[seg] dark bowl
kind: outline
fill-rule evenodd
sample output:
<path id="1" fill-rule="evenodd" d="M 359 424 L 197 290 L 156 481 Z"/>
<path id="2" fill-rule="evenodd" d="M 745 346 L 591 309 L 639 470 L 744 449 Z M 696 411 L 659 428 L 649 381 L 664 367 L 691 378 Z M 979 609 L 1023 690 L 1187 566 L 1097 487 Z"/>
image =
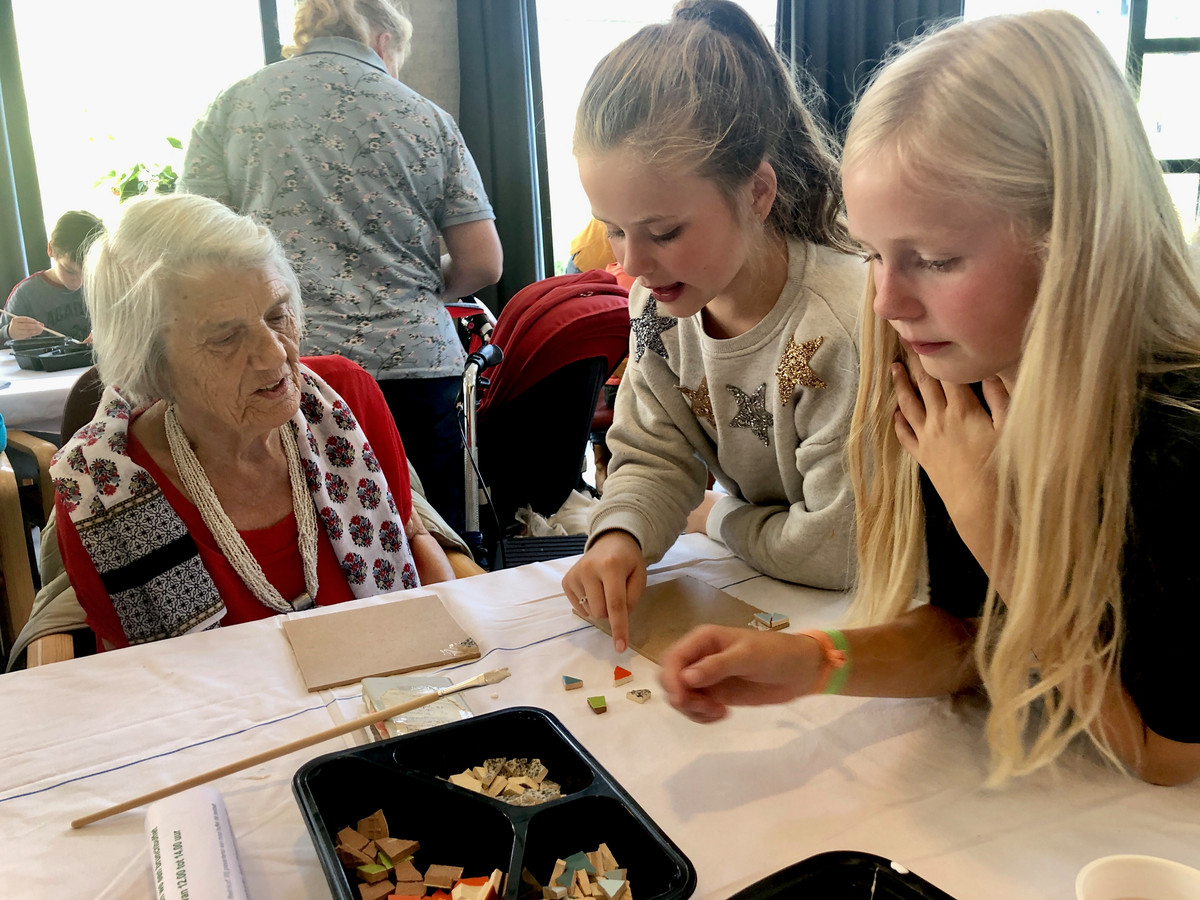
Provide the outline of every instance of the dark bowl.
<path id="1" fill-rule="evenodd" d="M 420 841 L 415 863 L 420 869 L 434 863 L 464 867 L 464 875 L 486 875 L 498 868 L 507 873 L 505 900 L 516 900 L 522 893 L 522 871 L 527 868 L 536 879 L 548 879 L 556 860 L 606 843 L 622 868 L 628 869 L 631 892 L 640 900 L 684 900 L 696 889 L 696 872 L 690 861 L 635 801 L 549 712 L 534 707 L 515 707 L 319 757 L 304 765 L 293 778 L 293 789 L 334 898 L 356 900 L 358 892 L 335 852 L 336 832 L 382 808 L 393 837 Z M 562 785 L 563 796 L 537 806 L 515 806 L 450 784 L 445 778 L 492 757 L 539 757 L 551 778 Z"/>

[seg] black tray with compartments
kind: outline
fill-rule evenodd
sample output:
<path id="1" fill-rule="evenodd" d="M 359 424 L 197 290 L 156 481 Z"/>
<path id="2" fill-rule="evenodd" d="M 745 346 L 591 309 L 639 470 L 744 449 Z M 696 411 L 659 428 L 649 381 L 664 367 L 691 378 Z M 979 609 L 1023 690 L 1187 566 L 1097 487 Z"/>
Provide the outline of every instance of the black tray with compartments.
<path id="1" fill-rule="evenodd" d="M 901 865 L 878 855 L 853 851 L 830 851 L 807 858 L 758 881 L 732 896 L 728 900 L 773 900 L 777 898 L 836 898 L 840 900 L 955 900 L 952 896 L 944 892 Z"/>
<path id="2" fill-rule="evenodd" d="M 413 862 L 422 870 L 432 864 L 463 866 L 465 876 L 487 875 L 497 868 L 507 873 L 505 900 L 516 900 L 530 893 L 521 876 L 526 869 L 539 883 L 548 880 L 557 860 L 606 844 L 621 867 L 627 869 L 631 893 L 639 900 L 681 900 L 691 895 L 697 883 L 693 864 L 633 799 L 549 711 L 519 706 L 323 756 L 306 763 L 294 776 L 293 788 L 334 898 L 356 900 L 359 896 L 353 878 L 334 853 L 337 832 L 382 808 L 392 836 L 419 841 L 421 848 Z M 536 806 L 515 806 L 449 783 L 444 779 L 496 757 L 540 759 L 552 781 L 560 783 L 563 796 Z"/>

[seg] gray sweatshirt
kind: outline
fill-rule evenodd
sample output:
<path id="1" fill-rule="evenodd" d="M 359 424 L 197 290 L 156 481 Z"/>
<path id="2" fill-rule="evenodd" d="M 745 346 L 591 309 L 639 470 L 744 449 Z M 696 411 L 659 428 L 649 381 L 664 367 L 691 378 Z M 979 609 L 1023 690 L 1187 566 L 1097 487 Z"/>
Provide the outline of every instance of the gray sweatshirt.
<path id="1" fill-rule="evenodd" d="M 798 242 L 790 242 L 788 280 L 774 308 L 752 329 L 734 338 L 718 340 L 704 334 L 701 312 L 682 320 L 657 315 L 655 301 L 640 283 L 630 291 L 630 354 L 607 441 L 613 454 L 602 500 L 590 519 L 590 541 L 606 530 L 625 530 L 638 540 L 649 563 L 658 560 L 675 541 L 704 494 L 707 468 L 730 496 L 719 499 L 707 520 L 707 532 L 757 569 L 775 578 L 830 589 L 847 589 L 854 577 L 854 504 L 845 461 L 845 448 L 859 375 L 856 322 L 867 270 L 859 258 Z"/>

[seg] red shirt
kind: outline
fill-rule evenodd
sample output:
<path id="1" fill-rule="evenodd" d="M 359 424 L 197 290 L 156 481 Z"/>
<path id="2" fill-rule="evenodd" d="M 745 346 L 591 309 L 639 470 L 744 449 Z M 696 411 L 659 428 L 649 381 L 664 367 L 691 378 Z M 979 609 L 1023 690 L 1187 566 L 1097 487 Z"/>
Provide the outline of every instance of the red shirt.
<path id="1" fill-rule="evenodd" d="M 357 364 L 335 356 L 302 358 L 302 362 L 331 386 L 348 403 L 376 456 L 404 523 L 413 512 L 406 456 L 393 419 L 376 381 Z M 276 615 L 275 611 L 257 600 L 222 553 L 196 507 L 171 483 L 130 430 L 128 448 L 130 458 L 149 472 L 195 541 L 202 561 L 228 610 L 220 624 L 231 625 Z M 128 642 L 110 598 L 67 513 L 56 498 L 58 540 L 63 561 L 89 626 L 99 638 L 97 648 L 128 646 Z M 295 597 L 306 591 L 295 514 L 291 513 L 269 528 L 239 532 L 267 578 L 284 598 Z M 318 527 L 318 605 L 325 606 L 354 599 L 326 530 Z"/>

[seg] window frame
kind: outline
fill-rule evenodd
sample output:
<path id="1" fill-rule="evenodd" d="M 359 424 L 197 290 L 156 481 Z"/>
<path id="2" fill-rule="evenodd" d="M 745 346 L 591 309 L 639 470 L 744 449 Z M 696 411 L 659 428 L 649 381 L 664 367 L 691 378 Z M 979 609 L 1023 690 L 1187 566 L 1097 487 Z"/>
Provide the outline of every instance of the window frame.
<path id="1" fill-rule="evenodd" d="M 1129 0 L 1129 28 L 1126 61 L 1126 77 L 1136 100 L 1140 100 L 1141 82 L 1144 58 L 1148 55 L 1179 53 L 1200 53 L 1200 37 L 1146 38 L 1146 25 L 1150 0 Z M 1164 174 L 1200 174 L 1200 158 L 1159 159 Z M 1200 208 L 1200 192 L 1198 192 L 1198 208 Z"/>

